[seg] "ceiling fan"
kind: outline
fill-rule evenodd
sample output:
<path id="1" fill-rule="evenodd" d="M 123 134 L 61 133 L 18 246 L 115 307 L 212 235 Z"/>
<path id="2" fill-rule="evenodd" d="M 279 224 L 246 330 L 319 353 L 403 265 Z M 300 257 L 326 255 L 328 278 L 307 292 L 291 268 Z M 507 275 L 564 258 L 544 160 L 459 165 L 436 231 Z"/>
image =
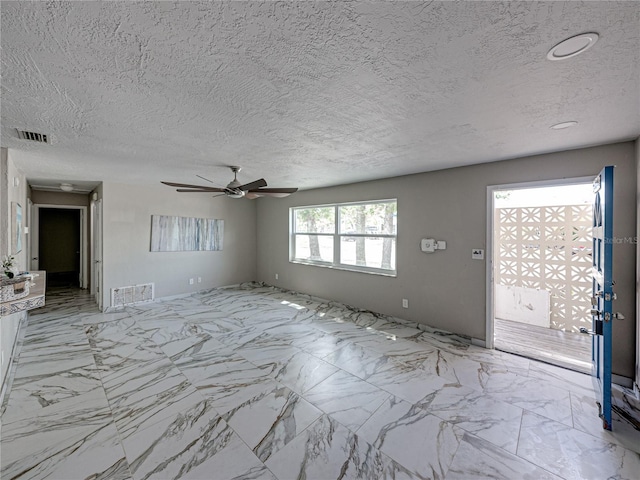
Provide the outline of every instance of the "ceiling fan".
<path id="1" fill-rule="evenodd" d="M 168 182 L 162 181 L 163 184 L 173 187 L 177 187 L 177 192 L 208 193 L 219 193 L 231 198 L 246 198 L 253 199 L 261 197 L 285 197 L 297 191 L 297 188 L 262 188 L 267 186 L 267 183 L 263 178 L 243 185 L 237 179 L 237 174 L 242 168 L 238 166 L 228 166 L 234 174 L 234 179 L 225 187 L 214 187 Z M 201 178 L 212 183 L 212 181 L 198 175 Z"/>

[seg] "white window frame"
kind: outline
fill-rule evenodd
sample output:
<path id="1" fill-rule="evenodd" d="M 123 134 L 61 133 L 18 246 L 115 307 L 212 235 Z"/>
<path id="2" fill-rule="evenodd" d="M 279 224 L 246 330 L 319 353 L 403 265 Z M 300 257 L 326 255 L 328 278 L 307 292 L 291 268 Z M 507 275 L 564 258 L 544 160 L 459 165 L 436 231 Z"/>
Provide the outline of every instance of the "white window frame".
<path id="1" fill-rule="evenodd" d="M 353 206 L 377 204 L 395 202 L 397 212 L 397 198 L 385 199 L 366 201 L 297 206 L 289 208 L 289 259 L 290 263 L 318 266 L 328 268 L 395 277 L 397 276 L 397 225 L 395 234 L 390 234 L 374 233 L 370 234 L 340 233 L 340 226 L 341 222 L 340 213 L 340 207 L 347 206 Z M 342 237 L 381 238 L 391 238 L 395 240 L 395 259 L 394 263 L 396 267 L 394 270 L 340 263 L 340 255 L 341 241 Z M 310 209 L 313 208 L 334 208 L 334 233 L 297 232 L 295 222 L 295 211 L 300 210 Z M 333 261 L 327 261 L 313 260 L 296 258 L 295 246 L 296 244 L 295 239 L 297 235 L 311 235 L 333 237 Z"/>

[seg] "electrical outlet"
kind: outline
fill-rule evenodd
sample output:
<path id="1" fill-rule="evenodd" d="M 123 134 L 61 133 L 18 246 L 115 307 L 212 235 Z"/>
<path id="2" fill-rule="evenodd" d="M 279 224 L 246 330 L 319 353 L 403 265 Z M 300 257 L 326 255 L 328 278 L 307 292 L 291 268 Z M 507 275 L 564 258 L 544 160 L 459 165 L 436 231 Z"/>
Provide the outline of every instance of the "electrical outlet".
<path id="1" fill-rule="evenodd" d="M 407 308 L 409 307 L 408 303 L 408 299 L 402 299 L 402 306 L 403 308 Z"/>
<path id="2" fill-rule="evenodd" d="M 202 277 L 197 277 L 197 283 L 201 283 L 202 281 Z"/>
<path id="3" fill-rule="evenodd" d="M 278 280 L 279 278 L 279 276 L 277 272 L 275 275 L 275 280 Z"/>
<path id="4" fill-rule="evenodd" d="M 189 284 L 192 285 L 194 284 L 194 278 L 190 278 L 189 280 Z"/>

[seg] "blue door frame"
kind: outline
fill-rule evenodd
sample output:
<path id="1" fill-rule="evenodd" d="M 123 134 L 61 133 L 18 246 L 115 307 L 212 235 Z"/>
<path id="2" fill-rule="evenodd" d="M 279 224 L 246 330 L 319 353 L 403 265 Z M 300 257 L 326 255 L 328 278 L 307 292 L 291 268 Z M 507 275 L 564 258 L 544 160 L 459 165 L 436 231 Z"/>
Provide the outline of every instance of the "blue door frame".
<path id="1" fill-rule="evenodd" d="M 606 166 L 593 182 L 594 195 L 593 216 L 593 277 L 592 320 L 593 324 L 592 349 L 593 374 L 599 390 L 598 406 L 604 429 L 611 430 L 611 389 L 612 357 L 612 322 L 614 318 L 612 303 L 614 299 L 612 272 L 613 238 L 613 166 Z"/>

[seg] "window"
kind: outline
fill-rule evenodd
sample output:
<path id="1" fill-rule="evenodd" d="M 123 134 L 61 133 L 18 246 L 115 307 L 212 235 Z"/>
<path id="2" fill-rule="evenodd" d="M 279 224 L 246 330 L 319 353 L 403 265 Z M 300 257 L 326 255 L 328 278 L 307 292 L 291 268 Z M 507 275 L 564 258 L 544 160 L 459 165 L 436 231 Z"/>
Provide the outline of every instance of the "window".
<path id="1" fill-rule="evenodd" d="M 338 204 L 291 208 L 290 262 L 301 263 L 390 275 L 396 275 L 397 200 L 393 199 L 371 202 Z"/>

